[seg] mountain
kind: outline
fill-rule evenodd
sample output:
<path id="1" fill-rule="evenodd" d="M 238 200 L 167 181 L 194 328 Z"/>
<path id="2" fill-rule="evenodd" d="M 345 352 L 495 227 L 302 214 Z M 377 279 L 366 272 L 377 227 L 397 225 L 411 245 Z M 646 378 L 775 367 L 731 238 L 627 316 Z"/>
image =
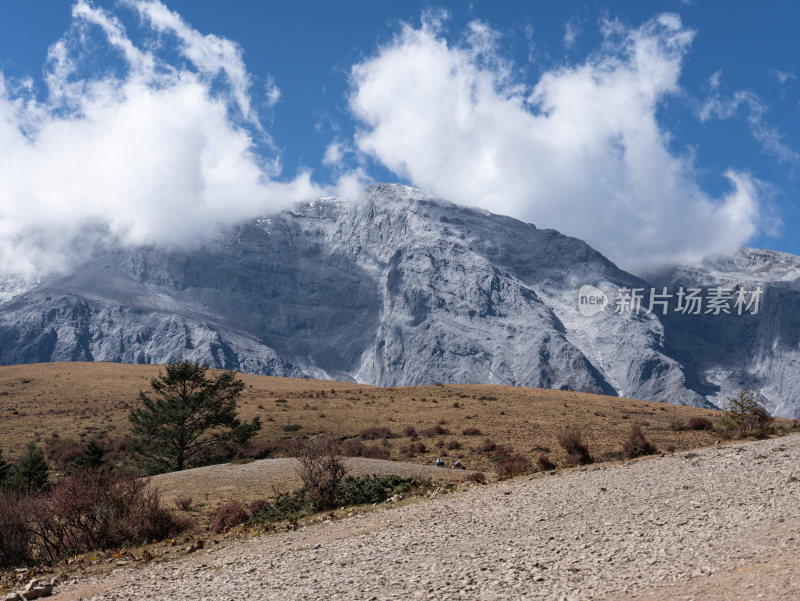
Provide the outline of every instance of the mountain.
<path id="1" fill-rule="evenodd" d="M 786 416 L 800 415 L 800 397 L 791 372 L 797 358 L 800 258 L 743 248 L 736 256 L 661 273 L 647 282 L 622 270 L 580 240 L 509 218 L 437 200 L 403 185 L 378 184 L 358 203 L 325 198 L 233 228 L 198 250 L 168 252 L 152 248 L 116 251 L 94 259 L 65 277 L 0 284 L 9 297 L 0 307 L 0 364 L 88 360 L 157 364 L 186 357 L 252 373 L 346 379 L 384 386 L 470 382 L 573 389 L 700 406 L 713 406 L 744 382 L 760 391 L 769 407 Z M 613 301 L 618 291 L 701 282 L 709 286 L 726 283 L 764 286 L 763 310 L 758 315 L 662 315 L 644 312 L 616 312 Z M 589 283 L 611 299 L 603 311 L 590 317 L 580 313 L 577 290 Z"/>

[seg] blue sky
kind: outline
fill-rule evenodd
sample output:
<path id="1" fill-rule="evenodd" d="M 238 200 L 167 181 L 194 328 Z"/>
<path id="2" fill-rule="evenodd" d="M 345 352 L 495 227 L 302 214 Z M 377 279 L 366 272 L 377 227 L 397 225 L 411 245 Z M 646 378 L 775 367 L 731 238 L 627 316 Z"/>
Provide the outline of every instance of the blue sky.
<path id="1" fill-rule="evenodd" d="M 165 3 L 191 30 L 235 42 L 247 73 L 250 117 L 236 101 L 231 77 L 206 76 L 208 94 L 229 94 L 228 125 L 247 136 L 255 163 L 278 186 L 307 173 L 304 185 L 259 191 L 266 206 L 283 206 L 275 197 L 332 190 L 349 174 L 354 181 L 405 181 L 464 204 L 483 204 L 480 196 L 464 198 L 464 190 L 491 190 L 498 187 L 492 178 L 473 183 L 475 153 L 461 155 L 443 139 L 449 130 L 436 127 L 446 117 L 426 103 L 437 95 L 420 96 L 407 90 L 426 81 L 418 63 L 422 59 L 432 72 L 452 60 L 473 84 L 488 75 L 501 101 L 528 97 L 550 75 L 560 76 L 559 87 L 543 92 L 544 104 L 516 107 L 516 100 L 496 105 L 517 114 L 483 132 L 480 115 L 499 101 L 491 95 L 468 111 L 475 118 L 452 144 L 486 145 L 531 154 L 531 181 L 544 176 L 535 166 L 549 154 L 546 144 L 515 138 L 512 132 L 531 115 L 564 111 L 571 91 L 584 89 L 576 79 L 581 66 L 593 65 L 599 72 L 581 72 L 589 79 L 613 71 L 619 61 L 633 79 L 679 64 L 678 73 L 653 84 L 654 107 L 639 106 L 641 120 L 614 124 L 597 135 L 618 136 L 623 156 L 651 143 L 652 161 L 621 164 L 622 159 L 594 158 L 585 168 L 588 187 L 596 175 L 619 168 L 621 174 L 584 205 L 563 201 L 564 194 L 586 195 L 586 187 L 532 186 L 522 168 L 501 168 L 499 178 L 512 181 L 498 201 L 485 193 L 487 207 L 585 238 L 625 267 L 644 268 L 635 256 L 652 256 L 654 263 L 722 250 L 722 241 L 680 252 L 699 238 L 745 241 L 751 245 L 799 254 L 800 132 L 796 122 L 800 104 L 800 10 L 794 2 L 659 2 L 503 2 L 441 3 L 404 1 L 220 3 L 175 0 Z M 117 48 L 108 50 L 105 33 L 93 25 L 76 32 L 71 4 L 35 0 L 6 0 L 0 7 L 0 68 L 6 81 L 8 100 L 34 99 L 52 120 L 68 116 L 93 119 L 70 105 L 47 102 L 48 48 L 66 36 L 89 38 L 88 49 L 74 53 L 72 81 L 116 74 L 123 80 L 129 67 Z M 131 43 L 186 74 L 203 71 L 160 31 L 158 36 L 131 4 L 97 1 L 86 6 L 118 19 Z M 609 208 L 609 220 L 632 232 L 630 246 L 619 245 L 602 225 L 576 223 L 587 207 L 612 206 L 622 196 L 633 196 L 617 215 Z M 680 170 L 673 194 L 699 195 L 711 205 L 728 203 L 728 209 L 712 216 L 660 191 L 675 184 L 655 178 L 640 180 L 630 170 Z M 127 243 L 159 243 L 158 228 L 134 216 L 105 224 L 115 237 Z M 634 67 L 625 49 L 634 40 L 657 40 L 660 45 L 680 44 L 679 56 L 656 55 L 653 65 Z M 13 226 L 5 234 L 19 241 L 5 250 L 17 265 L 22 248 L 30 255 L 30 225 L 21 209 L 4 215 Z M 562 180 L 584 171 L 584 153 L 564 158 Z M 17 123 L 35 143 L 41 121 L 32 112 Z M 398 104 L 414 109 L 408 128 L 401 122 L 400 109 L 378 93 L 391 88 Z M 27 164 L 59 159 L 52 145 L 43 143 Z M 629 141 L 654 120 L 660 141 Z M 637 197 L 664 227 L 663 231 L 636 212 Z M 256 210 L 243 199 L 231 215 L 244 218 Z M 395 146 L 381 132 L 413 130 Z M 71 231 L 75 237 L 95 213 L 87 209 Z M 214 144 L 239 144 L 241 138 L 224 131 Z M 536 130 L 570 134 L 561 121 Z M 458 154 L 458 164 L 439 164 L 441 155 Z M 128 205 L 145 202 L 112 189 Z M 734 210 L 738 213 L 728 225 L 712 225 Z M 222 212 L 217 207 L 198 221 L 214 221 Z M 537 194 L 559 199 L 555 207 L 536 199 Z M 415 147 L 434 148 L 432 157 L 418 156 Z M 246 164 L 236 178 L 257 177 Z M 678 15 L 679 23 L 656 20 L 663 14 Z M 177 205 L 178 216 L 193 204 L 190 198 Z M 181 182 L 169 181 L 164 185 L 182 194 Z M 394 68 L 407 83 L 395 89 Z M 363 66 L 361 81 L 351 71 L 356 64 Z M 509 139 L 494 134 L 507 126 Z M 140 127 L 119 130 L 135 136 Z M 278 157 L 281 170 L 268 162 Z M 508 155 L 499 154 L 497 160 L 508 163 Z M 49 237 L 45 227 L 37 243 Z M 662 237 L 660 247 L 647 240 Z M 562 77 L 572 69 L 576 78 Z"/>

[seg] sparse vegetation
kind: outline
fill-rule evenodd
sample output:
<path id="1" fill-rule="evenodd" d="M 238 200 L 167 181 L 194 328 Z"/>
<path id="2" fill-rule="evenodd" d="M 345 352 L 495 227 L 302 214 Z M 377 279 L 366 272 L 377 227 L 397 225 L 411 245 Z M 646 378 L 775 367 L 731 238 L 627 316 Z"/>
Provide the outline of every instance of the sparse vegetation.
<path id="1" fill-rule="evenodd" d="M 558 438 L 559 445 L 566 451 L 566 463 L 570 465 L 586 465 L 594 462 L 594 459 L 590 453 L 585 438 L 585 433 L 583 429 L 578 426 L 567 426 L 559 433 Z"/>
<path id="2" fill-rule="evenodd" d="M 537 467 L 542 471 L 548 471 L 555 470 L 557 467 L 555 463 L 545 454 L 540 454 L 536 461 Z"/>
<path id="3" fill-rule="evenodd" d="M 225 504 L 218 508 L 210 524 L 210 528 L 214 533 L 219 533 L 239 525 L 247 521 L 250 517 L 241 503 L 237 501 L 233 501 Z"/>
<path id="4" fill-rule="evenodd" d="M 193 503 L 193 499 L 189 496 L 181 495 L 175 499 L 175 507 L 184 511 L 187 511 L 191 509 Z"/>
<path id="5" fill-rule="evenodd" d="M 395 438 L 395 435 L 392 430 L 386 427 L 373 427 L 361 431 L 358 436 L 363 440 L 374 440 Z"/>
<path id="6" fill-rule="evenodd" d="M 529 473 L 533 471 L 533 467 L 529 459 L 521 454 L 516 453 L 505 459 L 499 462 L 496 467 L 496 471 L 501 479 L 517 476 Z"/>
<path id="7" fill-rule="evenodd" d="M 651 455 L 657 453 L 657 449 L 646 437 L 642 429 L 640 424 L 633 424 L 627 438 L 623 444 L 623 457 L 629 459 L 647 455 Z"/>
<path id="8" fill-rule="evenodd" d="M 485 484 L 487 481 L 486 475 L 481 471 L 477 471 L 470 474 L 465 478 L 466 481 L 481 484 Z"/>

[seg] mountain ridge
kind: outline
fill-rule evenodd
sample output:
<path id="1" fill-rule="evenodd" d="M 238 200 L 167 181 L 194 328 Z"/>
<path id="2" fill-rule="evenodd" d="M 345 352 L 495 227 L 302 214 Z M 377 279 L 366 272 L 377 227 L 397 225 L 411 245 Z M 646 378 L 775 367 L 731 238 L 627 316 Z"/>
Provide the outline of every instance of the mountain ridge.
<path id="1" fill-rule="evenodd" d="M 581 390 L 708 407 L 717 406 L 742 383 L 758 390 L 769 410 L 791 418 L 800 415 L 800 393 L 793 392 L 800 325 L 795 309 L 800 307 L 800 257 L 749 248 L 693 267 L 676 267 L 645 280 L 624 271 L 581 240 L 483 210 L 461 207 L 400 184 L 375 184 L 362 200 L 320 199 L 236 226 L 195 251 L 163 251 L 152 248 L 117 250 L 95 258 L 65 276 L 2 288 L 15 291 L 0 307 L 0 364 L 66 360 L 103 360 L 134 363 L 161 363 L 186 358 L 252 373 L 351 380 L 384 386 L 479 382 Z M 612 297 L 621 289 L 687 285 L 764 285 L 763 313 L 756 316 L 661 316 L 651 313 L 616 313 L 612 303 L 601 313 L 589 318 L 578 311 L 577 290 L 588 283 Z"/>

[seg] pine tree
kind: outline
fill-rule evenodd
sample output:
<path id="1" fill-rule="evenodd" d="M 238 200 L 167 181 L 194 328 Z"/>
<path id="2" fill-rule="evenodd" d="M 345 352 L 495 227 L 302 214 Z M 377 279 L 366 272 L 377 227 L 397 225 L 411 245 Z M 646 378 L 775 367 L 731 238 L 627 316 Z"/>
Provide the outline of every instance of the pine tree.
<path id="1" fill-rule="evenodd" d="M 261 429 L 259 417 L 248 423 L 241 422 L 237 415 L 237 400 L 244 388 L 244 381 L 235 378 L 234 371 L 225 371 L 215 378 L 206 376 L 209 366 L 185 361 L 164 366 L 166 372 L 151 380 L 151 397 L 140 391 L 140 406 L 132 410 L 129 416 L 133 431 L 132 450 L 141 459 L 142 465 L 151 472 L 181 470 L 206 461 L 215 454 L 237 444 L 244 444 Z"/>
<path id="2" fill-rule="evenodd" d="M 75 460 L 73 465 L 75 469 L 99 469 L 105 465 L 104 452 L 102 448 L 93 440 L 91 440 L 80 455 Z"/>
<path id="3" fill-rule="evenodd" d="M 31 441 L 27 446 L 24 454 L 17 464 L 12 477 L 12 486 L 19 494 L 28 495 L 45 490 L 49 484 L 49 467 L 47 463 L 43 452 L 37 448 L 35 442 Z"/>

